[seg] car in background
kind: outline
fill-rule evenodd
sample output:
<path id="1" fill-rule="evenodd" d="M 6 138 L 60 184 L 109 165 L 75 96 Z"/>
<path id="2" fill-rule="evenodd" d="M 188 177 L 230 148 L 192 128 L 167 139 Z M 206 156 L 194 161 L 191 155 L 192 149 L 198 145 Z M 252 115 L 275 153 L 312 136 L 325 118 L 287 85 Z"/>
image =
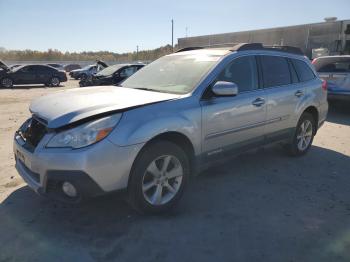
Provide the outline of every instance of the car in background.
<path id="1" fill-rule="evenodd" d="M 49 64 L 45 64 L 52 67 L 58 70 L 65 71 L 64 66 L 62 64 L 50 63 Z"/>
<path id="2" fill-rule="evenodd" d="M 105 68 L 109 67 L 108 66 L 107 64 L 101 61 L 97 61 L 96 64 L 89 65 L 84 67 L 80 69 L 73 70 L 69 72 L 69 75 L 73 78 L 77 80 L 80 79 L 84 80 L 102 70 Z"/>
<path id="3" fill-rule="evenodd" d="M 113 65 L 108 67 L 93 75 L 91 77 L 80 81 L 79 84 L 81 87 L 88 86 L 93 86 L 112 85 L 116 85 L 120 83 L 132 75 L 144 66 L 144 64 L 116 64 L 118 65 Z"/>
<path id="4" fill-rule="evenodd" d="M 66 75 L 64 71 L 60 71 L 52 67 L 44 65 L 23 65 L 12 69 L 8 67 L 4 64 L 2 66 L 3 70 L 0 70 L 0 87 L 10 88 L 14 85 L 31 84 L 43 84 L 47 86 L 55 87 L 59 86 L 61 82 L 67 81 Z"/>
<path id="5" fill-rule="evenodd" d="M 68 64 L 64 66 L 64 70 L 67 72 L 69 72 L 73 70 L 80 69 L 81 69 L 81 66 L 78 64 Z"/>
<path id="6" fill-rule="evenodd" d="M 85 79 L 94 74 L 97 73 L 97 66 L 95 65 L 89 65 L 79 69 L 71 70 L 68 75 L 77 80 L 80 79 Z"/>
<path id="7" fill-rule="evenodd" d="M 343 55 L 339 56 L 326 56 L 317 58 L 313 60 L 313 64 L 315 68 L 319 75 L 319 77 L 327 82 L 328 96 L 328 100 L 335 100 L 350 101 L 350 55 Z"/>

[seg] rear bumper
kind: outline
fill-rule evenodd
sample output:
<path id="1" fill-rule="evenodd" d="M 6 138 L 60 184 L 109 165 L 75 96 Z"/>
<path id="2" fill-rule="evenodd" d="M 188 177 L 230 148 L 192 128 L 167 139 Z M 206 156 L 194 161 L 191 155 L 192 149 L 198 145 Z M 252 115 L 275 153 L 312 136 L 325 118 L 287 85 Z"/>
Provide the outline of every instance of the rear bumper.
<path id="1" fill-rule="evenodd" d="M 328 91 L 328 97 L 327 95 L 328 100 L 337 100 L 346 101 L 350 101 L 350 91 L 348 92 L 332 92 Z"/>

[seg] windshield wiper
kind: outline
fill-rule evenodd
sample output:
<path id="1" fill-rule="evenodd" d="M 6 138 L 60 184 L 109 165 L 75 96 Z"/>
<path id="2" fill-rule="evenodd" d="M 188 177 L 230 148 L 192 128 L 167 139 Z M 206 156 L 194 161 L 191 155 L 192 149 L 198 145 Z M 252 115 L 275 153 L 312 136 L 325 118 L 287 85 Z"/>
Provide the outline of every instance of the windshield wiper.
<path id="1" fill-rule="evenodd" d="M 133 88 L 135 89 L 148 91 L 159 92 L 164 93 L 162 91 L 149 88 Z"/>

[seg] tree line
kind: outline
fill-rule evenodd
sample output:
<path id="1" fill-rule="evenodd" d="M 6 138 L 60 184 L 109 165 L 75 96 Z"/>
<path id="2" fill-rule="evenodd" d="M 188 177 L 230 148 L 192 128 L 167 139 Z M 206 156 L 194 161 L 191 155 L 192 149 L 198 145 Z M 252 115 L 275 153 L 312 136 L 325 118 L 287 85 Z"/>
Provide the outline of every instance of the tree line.
<path id="1" fill-rule="evenodd" d="M 116 53 L 108 51 L 99 51 L 95 52 L 91 51 L 77 52 L 62 52 L 58 50 L 54 49 L 48 49 L 47 51 L 25 50 L 8 50 L 4 48 L 0 47 L 0 60 L 13 61 L 89 61 L 98 60 L 118 62 L 146 61 L 152 61 L 162 56 L 172 53 L 172 49 L 171 45 L 167 45 L 151 50 L 145 50 L 137 52 L 120 53 Z"/>

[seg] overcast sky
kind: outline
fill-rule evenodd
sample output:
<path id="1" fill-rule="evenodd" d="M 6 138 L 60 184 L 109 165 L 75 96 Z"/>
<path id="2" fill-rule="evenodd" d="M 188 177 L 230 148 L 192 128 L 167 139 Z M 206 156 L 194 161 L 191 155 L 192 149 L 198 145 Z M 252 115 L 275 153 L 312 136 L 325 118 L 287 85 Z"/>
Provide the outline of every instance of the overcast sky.
<path id="1" fill-rule="evenodd" d="M 106 0 L 0 0 L 0 46 L 9 49 L 25 49 L 46 50 L 50 48 L 66 51 L 106 50 L 116 52 L 122 52 L 135 51 L 137 44 L 141 50 L 154 48 L 171 43 L 171 19 L 174 18 L 175 24 L 175 43 L 178 37 L 184 37 L 188 27 L 188 36 L 249 30 L 254 29 L 275 27 L 323 21 L 324 17 L 335 16 L 339 19 L 350 19 L 350 0 L 320 0 L 316 1 L 300 0 L 214 0 L 203 0 L 199 1 L 179 0 L 148 0 L 142 1 L 130 0 L 126 1 Z"/>

